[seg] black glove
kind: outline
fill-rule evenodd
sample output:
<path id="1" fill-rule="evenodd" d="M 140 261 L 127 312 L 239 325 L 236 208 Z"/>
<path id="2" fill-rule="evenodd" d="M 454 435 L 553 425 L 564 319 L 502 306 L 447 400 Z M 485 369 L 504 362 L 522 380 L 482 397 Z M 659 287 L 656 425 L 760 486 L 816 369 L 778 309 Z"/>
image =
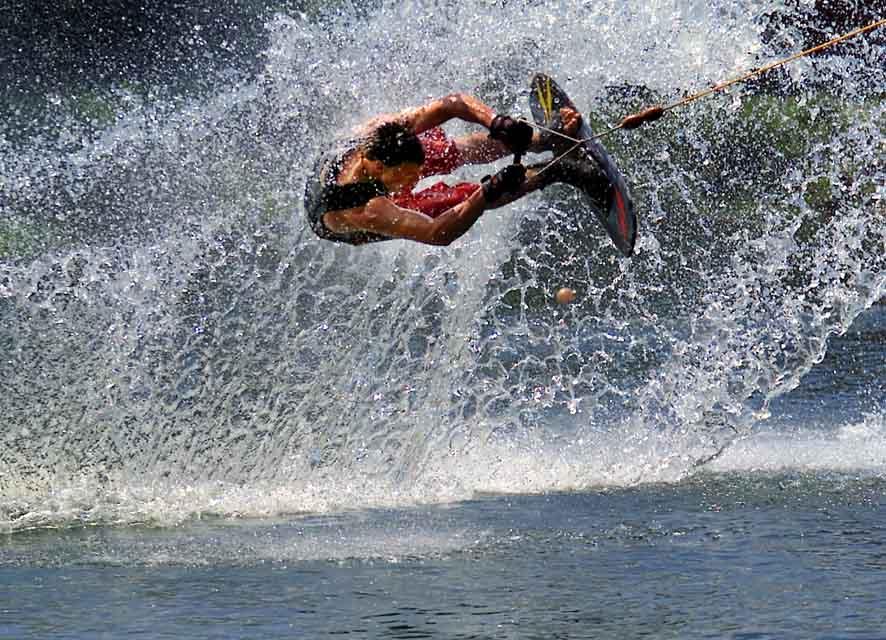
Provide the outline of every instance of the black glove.
<path id="1" fill-rule="evenodd" d="M 486 176 L 482 181 L 482 187 L 484 198 L 487 203 L 493 202 L 499 199 L 506 193 L 516 193 L 526 180 L 526 169 L 523 165 L 517 164 L 512 164 L 503 168 L 495 176 Z"/>
<path id="2" fill-rule="evenodd" d="M 531 126 L 525 122 L 519 121 L 507 115 L 500 114 L 495 116 L 490 125 L 489 130 L 490 130 L 489 137 L 502 142 L 513 152 L 517 154 L 521 154 L 527 151 L 532 141 L 533 130 Z"/>

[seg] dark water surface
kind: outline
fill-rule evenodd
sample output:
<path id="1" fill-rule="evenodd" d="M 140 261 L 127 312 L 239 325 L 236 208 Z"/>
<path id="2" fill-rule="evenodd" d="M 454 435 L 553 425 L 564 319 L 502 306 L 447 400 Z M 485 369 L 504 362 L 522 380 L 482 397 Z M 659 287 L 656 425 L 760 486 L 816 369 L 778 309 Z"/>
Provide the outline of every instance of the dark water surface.
<path id="1" fill-rule="evenodd" d="M 112 528 L 20 534 L 0 542 L 2 638 L 75 638 L 135 636 L 155 638 L 282 638 L 286 637 L 457 638 L 879 638 L 886 627 L 884 480 L 870 474 L 706 474 L 678 485 L 542 496 L 492 496 L 451 506 L 260 521 L 206 521 L 171 530 Z"/>

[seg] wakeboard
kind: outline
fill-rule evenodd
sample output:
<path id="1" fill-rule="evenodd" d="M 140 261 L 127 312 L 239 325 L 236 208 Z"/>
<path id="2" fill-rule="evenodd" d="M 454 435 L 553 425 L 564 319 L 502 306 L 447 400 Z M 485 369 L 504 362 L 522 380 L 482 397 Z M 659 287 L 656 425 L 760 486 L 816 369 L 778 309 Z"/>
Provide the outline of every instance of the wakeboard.
<path id="1" fill-rule="evenodd" d="M 591 190 L 600 188 L 595 184 L 589 184 L 582 190 L 588 195 L 585 199 L 618 249 L 626 256 L 632 256 L 637 234 L 637 222 L 632 199 L 624 179 L 615 163 L 599 141 L 591 139 L 594 135 L 585 117 L 576 135 L 582 141 L 574 153 L 584 156 L 583 161 L 594 162 L 608 179 L 609 186 L 601 208 L 599 194 L 592 194 Z M 579 111 L 563 89 L 552 78 L 539 72 L 533 78 L 530 89 L 530 107 L 535 122 L 547 129 L 558 130 L 562 125 L 559 111 L 563 106 Z M 575 143 L 563 139 L 567 149 Z"/>

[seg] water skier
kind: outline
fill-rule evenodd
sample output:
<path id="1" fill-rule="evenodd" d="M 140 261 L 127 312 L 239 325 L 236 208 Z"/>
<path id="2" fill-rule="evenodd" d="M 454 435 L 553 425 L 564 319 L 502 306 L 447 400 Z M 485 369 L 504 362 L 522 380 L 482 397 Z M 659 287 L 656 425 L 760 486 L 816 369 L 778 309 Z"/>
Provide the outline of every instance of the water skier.
<path id="1" fill-rule="evenodd" d="M 372 119 L 362 127 L 360 135 L 340 144 L 321 159 L 306 189 L 305 208 L 312 229 L 321 238 L 355 245 L 398 238 L 434 245 L 448 245 L 466 232 L 486 210 L 500 207 L 554 182 L 587 182 L 592 167 L 576 162 L 562 161 L 552 170 L 541 173 L 541 165 L 527 168 L 520 164 L 511 164 L 479 183 L 462 182 L 453 186 L 440 182 L 418 192 L 412 192 L 418 181 L 427 176 L 448 174 L 462 165 L 491 163 L 511 153 L 542 152 L 555 148 L 558 143 L 550 134 L 534 134 L 530 125 L 506 115 L 499 115 L 476 98 L 461 94 L 453 94 L 418 107 Z M 476 133 L 455 139 L 448 138 L 440 126 L 453 118 L 484 126 L 490 133 Z M 573 137 L 581 124 L 581 116 L 575 109 L 561 109 L 562 133 Z M 607 183 L 600 173 L 600 187 L 605 190 Z"/>

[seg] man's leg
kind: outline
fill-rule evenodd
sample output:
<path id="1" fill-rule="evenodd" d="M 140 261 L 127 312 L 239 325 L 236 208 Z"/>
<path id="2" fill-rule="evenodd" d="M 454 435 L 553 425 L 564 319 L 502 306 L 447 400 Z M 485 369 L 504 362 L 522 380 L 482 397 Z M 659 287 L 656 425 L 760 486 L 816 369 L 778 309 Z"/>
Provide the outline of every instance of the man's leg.
<path id="1" fill-rule="evenodd" d="M 459 151 L 464 162 L 470 164 L 484 164 L 496 161 L 513 153 L 503 143 L 489 138 L 487 133 L 476 133 L 455 139 L 456 146 Z M 529 152 L 536 153 L 543 153 L 560 147 L 564 144 L 571 144 L 568 139 L 576 136 L 581 124 L 581 116 L 578 112 L 563 107 L 560 111 L 560 129 L 567 138 L 563 138 L 549 132 L 541 131 L 537 128 L 533 134 L 532 142 L 529 148 Z"/>
<path id="2" fill-rule="evenodd" d="M 498 208 L 513 202 L 528 194 L 544 188 L 555 183 L 568 184 L 582 190 L 599 207 L 603 210 L 607 208 L 606 203 L 609 197 L 610 187 L 608 179 L 600 169 L 588 159 L 578 160 L 571 157 L 567 157 L 559 160 L 539 163 L 527 167 L 526 179 L 518 192 L 504 195 L 489 206 L 490 209 Z"/>
<path id="3" fill-rule="evenodd" d="M 507 193 L 492 203 L 489 204 L 488 209 L 493 209 L 501 207 L 511 203 L 537 190 L 542 189 L 552 183 L 548 178 L 543 170 L 547 163 L 540 163 L 526 167 L 526 179 L 517 192 L 513 193 Z"/>
<path id="4" fill-rule="evenodd" d="M 485 164 L 494 162 L 513 153 L 508 147 L 499 141 L 491 139 L 486 133 L 476 133 L 455 139 L 456 145 L 463 160 L 467 164 Z M 535 153 L 542 153 L 550 150 L 550 146 L 543 143 L 537 131 L 533 136 L 533 141 L 528 151 Z"/>

